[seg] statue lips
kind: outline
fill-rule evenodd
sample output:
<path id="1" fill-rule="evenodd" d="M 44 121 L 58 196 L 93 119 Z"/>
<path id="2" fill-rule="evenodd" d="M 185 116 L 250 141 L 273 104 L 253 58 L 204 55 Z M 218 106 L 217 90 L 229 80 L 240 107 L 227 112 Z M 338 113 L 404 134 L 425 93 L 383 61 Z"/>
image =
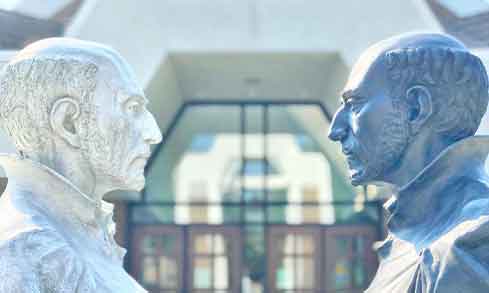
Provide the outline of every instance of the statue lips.
<path id="1" fill-rule="evenodd" d="M 131 161 L 130 166 L 133 166 L 139 169 L 144 170 L 145 167 L 150 155 L 149 153 L 145 153 L 137 156 Z"/>
<path id="2" fill-rule="evenodd" d="M 345 148 L 342 151 L 346 157 L 348 165 L 349 166 L 351 179 L 355 181 L 355 179 L 356 179 L 362 175 L 364 170 L 362 163 L 362 162 L 358 157 L 352 150 Z"/>

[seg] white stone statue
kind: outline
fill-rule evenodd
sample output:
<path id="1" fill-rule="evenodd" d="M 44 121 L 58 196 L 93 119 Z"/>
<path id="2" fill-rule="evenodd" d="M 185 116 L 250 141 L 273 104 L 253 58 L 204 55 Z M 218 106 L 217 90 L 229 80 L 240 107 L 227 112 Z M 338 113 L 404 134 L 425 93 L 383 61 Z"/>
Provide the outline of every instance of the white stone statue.
<path id="1" fill-rule="evenodd" d="M 111 190 L 141 190 L 145 183 L 144 168 L 150 153 L 150 145 L 161 141 L 161 133 L 152 115 L 146 108 L 147 101 L 129 66 L 117 52 L 100 44 L 72 39 L 56 38 L 38 41 L 21 50 L 3 69 L 0 75 L 0 125 L 15 144 L 19 155 L 0 155 L 0 163 L 8 176 L 8 185 L 0 200 L 0 293 L 75 292 L 114 292 L 121 293 L 147 292 L 121 267 L 125 251 L 114 240 L 115 225 L 112 220 L 113 206 L 102 199 Z"/>

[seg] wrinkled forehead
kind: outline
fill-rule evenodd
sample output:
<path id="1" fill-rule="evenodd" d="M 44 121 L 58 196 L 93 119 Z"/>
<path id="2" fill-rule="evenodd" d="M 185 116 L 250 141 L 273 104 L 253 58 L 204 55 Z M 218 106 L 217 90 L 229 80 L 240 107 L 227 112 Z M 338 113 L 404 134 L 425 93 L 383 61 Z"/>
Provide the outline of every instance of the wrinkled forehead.
<path id="1" fill-rule="evenodd" d="M 94 63 L 97 67 L 97 73 L 99 82 L 103 82 L 115 89 L 131 92 L 130 94 L 144 95 L 137 81 L 133 70 L 120 54 L 111 48 L 98 43 L 67 38 L 51 38 L 35 42 L 20 51 L 9 63 L 16 63 L 25 60 L 40 58 L 65 59 L 76 60 L 82 63 Z"/>

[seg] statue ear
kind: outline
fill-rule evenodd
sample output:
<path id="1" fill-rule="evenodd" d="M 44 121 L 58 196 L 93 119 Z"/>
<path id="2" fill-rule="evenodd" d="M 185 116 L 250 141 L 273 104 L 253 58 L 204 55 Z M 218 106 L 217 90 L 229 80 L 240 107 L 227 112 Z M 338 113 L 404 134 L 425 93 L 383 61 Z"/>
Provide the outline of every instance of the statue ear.
<path id="1" fill-rule="evenodd" d="M 56 101 L 52 107 L 50 113 L 50 124 L 55 134 L 59 136 L 72 146 L 78 148 L 80 147 L 80 139 L 77 133 L 76 129 L 74 125 L 74 121 L 78 118 L 80 114 L 80 110 L 79 103 L 73 99 L 69 97 L 64 97 Z"/>
<path id="2" fill-rule="evenodd" d="M 432 97 L 430 91 L 424 86 L 413 86 L 408 89 L 406 93 L 407 100 L 408 106 L 408 119 L 411 125 L 412 132 L 416 134 L 419 130 L 429 118 L 432 114 Z"/>

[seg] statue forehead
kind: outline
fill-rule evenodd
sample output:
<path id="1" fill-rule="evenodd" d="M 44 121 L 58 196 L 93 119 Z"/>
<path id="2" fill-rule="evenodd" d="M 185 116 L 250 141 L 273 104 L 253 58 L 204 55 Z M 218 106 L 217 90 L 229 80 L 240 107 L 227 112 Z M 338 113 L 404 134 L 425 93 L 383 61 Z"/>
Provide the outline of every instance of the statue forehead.
<path id="1" fill-rule="evenodd" d="M 119 81 L 121 86 L 123 85 L 133 91 L 137 90 L 140 91 L 139 86 L 136 81 L 135 75 L 129 65 L 119 53 L 107 46 L 98 43 L 68 38 L 49 38 L 32 43 L 20 51 L 8 64 L 14 64 L 23 60 L 49 58 L 56 59 L 73 59 L 82 62 L 90 62 L 97 65 L 100 77 L 111 83 Z"/>
<path id="2" fill-rule="evenodd" d="M 396 50 L 424 48 L 448 48 L 467 51 L 467 49 L 461 42 L 447 35 L 434 33 L 408 33 L 384 40 L 377 43 L 368 48 L 360 57 L 353 67 L 343 91 L 343 95 L 361 95 L 362 92 L 368 92 L 369 88 L 379 83 L 383 83 L 387 82 L 384 78 L 384 57 L 387 52 Z"/>

